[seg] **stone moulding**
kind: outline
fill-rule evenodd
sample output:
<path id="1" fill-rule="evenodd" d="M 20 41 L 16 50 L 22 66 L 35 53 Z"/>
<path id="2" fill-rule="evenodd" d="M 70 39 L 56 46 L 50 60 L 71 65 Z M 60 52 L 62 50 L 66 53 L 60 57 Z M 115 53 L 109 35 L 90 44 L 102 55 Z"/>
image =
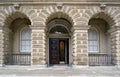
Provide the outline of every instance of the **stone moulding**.
<path id="1" fill-rule="evenodd" d="M 119 0 L 0 0 L 2 2 L 119 2 Z"/>
<path id="2" fill-rule="evenodd" d="M 89 1 L 60 1 L 62 0 L 58 1 L 36 1 L 38 0 L 34 1 L 28 1 L 30 0 L 26 1 L 22 1 L 16 0 L 17 1 L 11 0 L 13 1 L 7 0 L 9 1 L 5 0 L 7 1 L 1 0 L 0 1 L 0 5 L 14 5 L 16 3 L 23 5 L 40 5 L 38 4 L 47 5 L 56 5 L 60 3 L 62 3 L 64 5 L 80 5 L 78 6 L 83 5 L 101 5 L 101 3 L 103 3 L 107 5 L 107 6 L 110 5 L 120 5 L 120 1 L 113 1 L 115 0 L 111 1 L 91 1 L 93 0 Z"/>

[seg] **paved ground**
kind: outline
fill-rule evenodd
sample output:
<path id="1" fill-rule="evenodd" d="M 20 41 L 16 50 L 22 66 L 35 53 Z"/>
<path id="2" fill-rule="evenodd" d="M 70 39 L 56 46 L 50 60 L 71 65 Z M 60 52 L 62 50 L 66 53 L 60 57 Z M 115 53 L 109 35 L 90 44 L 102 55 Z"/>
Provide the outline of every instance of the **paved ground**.
<path id="1" fill-rule="evenodd" d="M 29 67 L 31 68 L 27 67 L 28 68 L 24 67 L 20 68 L 21 67 L 17 68 L 19 67 L 1 67 L 0 70 L 0 77 L 120 77 L 120 66 L 119 68 L 115 66 L 113 67 L 109 67 L 110 66 L 106 67 L 83 67 L 79 68 L 67 67 L 50 67 L 42 69 L 38 68 L 33 68 Z"/>

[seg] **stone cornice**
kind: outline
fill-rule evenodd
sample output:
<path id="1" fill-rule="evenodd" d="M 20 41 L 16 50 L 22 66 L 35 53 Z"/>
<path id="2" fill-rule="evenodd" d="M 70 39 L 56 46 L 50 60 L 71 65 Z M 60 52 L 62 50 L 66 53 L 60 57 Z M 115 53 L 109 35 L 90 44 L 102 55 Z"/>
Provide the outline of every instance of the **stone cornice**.
<path id="1" fill-rule="evenodd" d="M 0 0 L 0 2 L 119 2 L 119 0 Z"/>
<path id="2" fill-rule="evenodd" d="M 1 2 L 0 0 L 0 5 L 6 5 L 4 6 L 9 5 L 13 5 L 17 3 L 17 4 L 24 5 L 56 5 L 60 3 L 62 3 L 62 5 L 80 5 L 78 6 L 88 5 L 95 6 L 96 5 L 101 6 L 99 5 L 104 4 L 108 6 L 114 6 L 112 5 L 117 6 L 119 6 L 120 5 L 120 1 L 118 2 L 113 1 L 115 2 L 95 2 L 91 1 L 90 3 L 90 1 L 88 2 L 82 1 L 84 2 L 77 1 L 79 2 L 71 2 L 73 1 L 69 2 L 49 2 L 51 1 L 47 2 L 43 2 L 37 1 L 31 2 L 33 1 L 27 2 L 23 2 L 25 1 L 21 2 L 17 1 L 19 2 L 15 1 L 17 2 L 13 1 L 13 2 L 8 1 L 10 2 Z"/>

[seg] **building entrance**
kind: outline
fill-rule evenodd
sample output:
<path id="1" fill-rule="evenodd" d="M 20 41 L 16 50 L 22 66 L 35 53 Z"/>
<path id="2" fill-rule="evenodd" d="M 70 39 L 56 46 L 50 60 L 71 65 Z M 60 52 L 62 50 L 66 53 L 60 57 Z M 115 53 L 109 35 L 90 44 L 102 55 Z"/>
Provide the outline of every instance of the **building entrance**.
<path id="1" fill-rule="evenodd" d="M 67 38 L 49 38 L 49 63 L 50 65 L 59 64 L 69 64 L 69 39 Z"/>

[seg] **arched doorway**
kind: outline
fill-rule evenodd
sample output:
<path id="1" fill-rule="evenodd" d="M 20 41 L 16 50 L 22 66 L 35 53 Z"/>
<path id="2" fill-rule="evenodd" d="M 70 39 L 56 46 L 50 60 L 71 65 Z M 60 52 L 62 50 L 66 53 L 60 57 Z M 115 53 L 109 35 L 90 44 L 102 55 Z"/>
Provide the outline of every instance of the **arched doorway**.
<path id="1" fill-rule="evenodd" d="M 61 65 L 69 65 L 70 63 L 70 55 L 71 57 L 70 52 L 70 38 L 71 40 L 70 33 L 71 26 L 70 22 L 65 19 L 61 18 L 56 18 L 54 19 L 49 22 L 47 27 L 48 31 L 48 41 L 49 39 L 48 44 L 49 42 L 48 49 L 48 53 L 49 51 L 48 56 L 49 56 L 48 59 L 48 64 L 51 65 L 55 65 L 55 64 L 59 65 L 63 64 Z"/>

